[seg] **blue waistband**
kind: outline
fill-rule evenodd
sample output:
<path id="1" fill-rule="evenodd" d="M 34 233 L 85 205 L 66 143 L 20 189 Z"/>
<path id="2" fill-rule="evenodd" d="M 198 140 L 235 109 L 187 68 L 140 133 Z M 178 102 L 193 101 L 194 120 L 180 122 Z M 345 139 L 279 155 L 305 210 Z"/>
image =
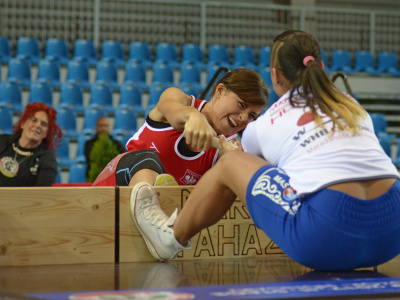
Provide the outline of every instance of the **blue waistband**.
<path id="1" fill-rule="evenodd" d="M 398 180 L 386 193 L 374 199 L 368 200 L 361 200 L 338 191 L 328 189 L 324 189 L 316 193 L 305 196 L 305 202 L 317 211 L 329 218 L 339 220 L 345 224 L 353 226 L 374 227 L 387 226 L 389 223 L 396 227 L 400 227 L 400 181 Z"/>

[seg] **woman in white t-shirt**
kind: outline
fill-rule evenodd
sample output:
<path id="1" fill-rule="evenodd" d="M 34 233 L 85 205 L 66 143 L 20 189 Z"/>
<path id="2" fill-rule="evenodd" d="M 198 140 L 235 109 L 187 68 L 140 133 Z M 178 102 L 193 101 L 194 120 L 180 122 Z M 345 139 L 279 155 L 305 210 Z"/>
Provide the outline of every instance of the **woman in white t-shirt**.
<path id="1" fill-rule="evenodd" d="M 308 33 L 300 31 L 286 31 L 275 38 L 271 53 L 271 77 L 274 89 L 281 98 L 261 116 L 247 127 L 243 134 L 242 145 L 244 151 L 227 151 L 212 169 L 207 172 L 197 184 L 179 215 L 173 214 L 169 219 L 157 205 L 157 197 L 151 187 L 145 184 L 137 184 L 132 192 L 131 207 L 133 218 L 154 257 L 160 260 L 172 259 L 181 251 L 190 247 L 190 239 L 201 230 L 217 222 L 227 211 L 237 196 L 245 203 L 256 226 L 260 228 L 289 256 L 303 265 L 320 270 L 346 270 L 382 264 L 400 254 L 400 188 L 399 173 L 380 145 L 375 135 L 371 119 L 367 113 L 353 98 L 336 88 L 325 72 L 318 41 Z M 221 145 L 225 148 L 226 142 L 221 138 Z"/>

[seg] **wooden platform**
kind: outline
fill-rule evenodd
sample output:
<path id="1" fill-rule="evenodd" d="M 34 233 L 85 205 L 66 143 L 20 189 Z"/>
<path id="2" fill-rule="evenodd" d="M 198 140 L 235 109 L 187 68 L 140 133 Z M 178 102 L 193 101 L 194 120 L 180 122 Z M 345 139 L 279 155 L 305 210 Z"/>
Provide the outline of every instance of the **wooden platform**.
<path id="1" fill-rule="evenodd" d="M 0 188 L 0 266 L 41 265 L 134 262 L 143 262 L 154 261 L 131 219 L 129 206 L 131 187 L 52 187 L 50 188 Z M 238 199 L 226 215 L 216 224 L 204 230 L 192 239 L 192 249 L 182 252 L 176 260 L 189 260 L 227 258 L 263 257 L 284 254 L 263 232 L 256 228 L 248 213 Z M 155 187 L 161 205 L 167 214 L 171 214 L 175 208 L 182 209 L 193 187 L 184 187 Z"/>

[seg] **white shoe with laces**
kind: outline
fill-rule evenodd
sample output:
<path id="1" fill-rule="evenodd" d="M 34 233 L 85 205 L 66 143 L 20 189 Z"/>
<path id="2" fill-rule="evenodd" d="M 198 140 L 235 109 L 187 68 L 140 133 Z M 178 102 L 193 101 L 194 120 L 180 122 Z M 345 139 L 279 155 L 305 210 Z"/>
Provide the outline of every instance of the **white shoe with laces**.
<path id="1" fill-rule="evenodd" d="M 146 242 L 147 246 L 154 258 L 161 261 L 170 260 L 174 258 L 183 250 L 192 248 L 191 247 L 190 241 L 187 246 L 182 246 L 176 239 L 174 235 L 174 231 L 171 227 L 175 222 L 177 215 L 177 208 L 169 218 L 161 208 L 156 194 L 151 185 L 147 183 L 142 182 L 135 185 L 132 191 L 130 201 L 132 218 L 138 230 L 141 234 Z"/>

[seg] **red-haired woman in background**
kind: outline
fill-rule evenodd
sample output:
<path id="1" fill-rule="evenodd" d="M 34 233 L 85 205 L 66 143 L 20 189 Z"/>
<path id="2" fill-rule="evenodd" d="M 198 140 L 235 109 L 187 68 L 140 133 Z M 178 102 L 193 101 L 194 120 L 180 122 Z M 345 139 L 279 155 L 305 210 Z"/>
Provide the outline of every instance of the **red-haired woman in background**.
<path id="1" fill-rule="evenodd" d="M 0 186 L 50 186 L 56 181 L 58 164 L 56 158 L 55 149 L 60 142 L 63 135 L 61 129 L 56 122 L 57 111 L 42 103 L 32 103 L 27 105 L 23 114 L 20 119 L 13 127 L 13 134 L 6 134 L 0 135 Z"/>

